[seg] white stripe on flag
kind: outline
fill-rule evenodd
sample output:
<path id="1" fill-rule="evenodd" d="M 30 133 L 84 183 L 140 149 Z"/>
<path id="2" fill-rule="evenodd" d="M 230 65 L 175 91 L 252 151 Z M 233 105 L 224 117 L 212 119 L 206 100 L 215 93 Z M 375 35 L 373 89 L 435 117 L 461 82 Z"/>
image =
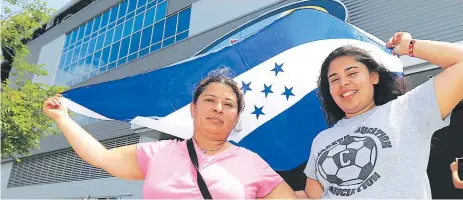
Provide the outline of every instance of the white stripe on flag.
<path id="1" fill-rule="evenodd" d="M 67 108 L 69 109 L 76 113 L 86 116 L 98 119 L 105 120 L 113 120 L 97 113 L 70 100 L 64 97 L 61 98 L 63 99 L 61 99 L 65 106 L 69 107 Z"/>
<path id="2" fill-rule="evenodd" d="M 159 131 L 165 133 L 178 137 L 179 137 L 184 139 L 191 138 L 193 134 L 193 131 L 192 126 L 193 128 L 192 120 L 186 121 L 182 121 L 184 122 L 174 124 L 168 123 L 165 122 L 161 120 L 156 120 L 151 118 L 138 116 L 131 120 L 130 123 L 135 124 L 139 126 L 145 127 Z"/>

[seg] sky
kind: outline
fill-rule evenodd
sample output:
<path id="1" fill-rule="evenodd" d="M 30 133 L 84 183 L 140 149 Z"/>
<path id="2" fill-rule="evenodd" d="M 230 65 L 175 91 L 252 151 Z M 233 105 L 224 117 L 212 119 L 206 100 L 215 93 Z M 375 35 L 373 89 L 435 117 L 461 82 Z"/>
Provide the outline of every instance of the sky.
<path id="1" fill-rule="evenodd" d="M 43 0 L 41 1 L 47 2 L 49 7 L 52 8 L 53 8 L 57 11 L 58 10 L 68 3 L 74 0 Z M 4 4 L 8 4 L 2 0 L 0 0 L 2 2 L 1 4 L 2 10 L 1 8 L 2 17 L 4 13 L 3 8 Z M 15 11 L 19 8 L 12 8 L 10 5 L 9 7 L 14 11 Z M 28 0 L 32 2 L 34 0 Z"/>
<path id="2" fill-rule="evenodd" d="M 44 0 L 42 1 L 48 2 L 48 6 L 55 9 L 56 10 L 58 10 L 68 3 L 72 1 L 73 0 Z"/>

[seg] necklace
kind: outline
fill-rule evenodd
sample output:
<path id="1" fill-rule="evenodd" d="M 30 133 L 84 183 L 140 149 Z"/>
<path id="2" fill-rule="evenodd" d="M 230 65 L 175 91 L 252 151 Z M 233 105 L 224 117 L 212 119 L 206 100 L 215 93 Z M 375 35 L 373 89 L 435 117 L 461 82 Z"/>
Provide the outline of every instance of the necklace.
<path id="1" fill-rule="evenodd" d="M 201 149 L 203 148 L 199 147 L 199 144 L 195 139 L 196 144 L 197 143 L 199 148 L 200 148 L 203 153 L 205 153 L 215 151 L 219 151 L 223 146 L 223 145 L 226 141 L 226 140 L 217 145 L 218 146 L 214 149 Z"/>

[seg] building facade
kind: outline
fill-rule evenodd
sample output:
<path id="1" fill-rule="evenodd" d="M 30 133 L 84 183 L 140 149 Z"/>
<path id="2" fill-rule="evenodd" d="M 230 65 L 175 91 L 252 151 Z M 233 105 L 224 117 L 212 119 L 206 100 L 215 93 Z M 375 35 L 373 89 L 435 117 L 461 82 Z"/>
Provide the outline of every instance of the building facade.
<path id="1" fill-rule="evenodd" d="M 48 75 L 43 77 L 30 77 L 35 82 L 59 85 L 65 85 L 75 88 L 103 82 L 115 80 L 157 69 L 242 39 L 273 21 L 272 17 L 281 14 L 281 10 L 301 2 L 308 5 L 318 1 L 274 0 L 125 0 L 105 0 L 81 1 L 75 0 L 58 12 L 59 20 L 52 20 L 29 45 L 30 53 L 29 62 L 45 65 Z M 121 180 L 113 177 L 103 170 L 94 167 L 79 158 L 62 135 L 52 135 L 41 139 L 40 149 L 34 150 L 19 163 L 9 160 L 2 161 L 2 198 L 43 198 L 78 199 L 89 195 L 93 198 L 126 199 L 142 199 L 142 182 Z M 415 38 L 450 42 L 463 44 L 463 4 L 456 0 L 430 1 L 419 0 L 407 1 L 385 1 L 343 0 L 341 2 L 347 11 L 346 21 L 386 41 L 395 31 L 406 31 L 412 33 Z M 168 139 L 173 137 L 156 131 L 135 127 L 123 122 L 111 121 L 101 121 L 82 116 L 76 116 L 75 120 L 107 147 L 111 148 L 141 142 Z M 413 87 L 422 83 L 439 72 L 439 68 L 433 64 L 405 56 L 401 59 L 404 65 L 404 72 Z M 256 18 L 263 19 L 247 25 L 241 26 Z M 72 10 L 72 14 L 61 15 Z M 227 34 L 231 36 L 217 40 Z"/>

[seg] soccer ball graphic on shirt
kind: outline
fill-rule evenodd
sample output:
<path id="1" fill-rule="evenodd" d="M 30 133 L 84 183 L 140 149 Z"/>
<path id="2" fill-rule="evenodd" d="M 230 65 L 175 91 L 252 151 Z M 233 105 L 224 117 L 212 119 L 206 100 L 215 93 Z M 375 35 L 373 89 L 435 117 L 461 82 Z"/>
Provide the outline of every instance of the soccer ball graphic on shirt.
<path id="1" fill-rule="evenodd" d="M 339 185 L 340 186 L 347 186 L 360 184 L 368 178 L 373 171 L 376 163 L 377 155 L 377 146 L 374 140 L 369 136 L 364 137 L 348 136 L 348 137 L 330 149 L 321 154 L 318 159 L 317 168 L 321 176 L 330 183 Z"/>

